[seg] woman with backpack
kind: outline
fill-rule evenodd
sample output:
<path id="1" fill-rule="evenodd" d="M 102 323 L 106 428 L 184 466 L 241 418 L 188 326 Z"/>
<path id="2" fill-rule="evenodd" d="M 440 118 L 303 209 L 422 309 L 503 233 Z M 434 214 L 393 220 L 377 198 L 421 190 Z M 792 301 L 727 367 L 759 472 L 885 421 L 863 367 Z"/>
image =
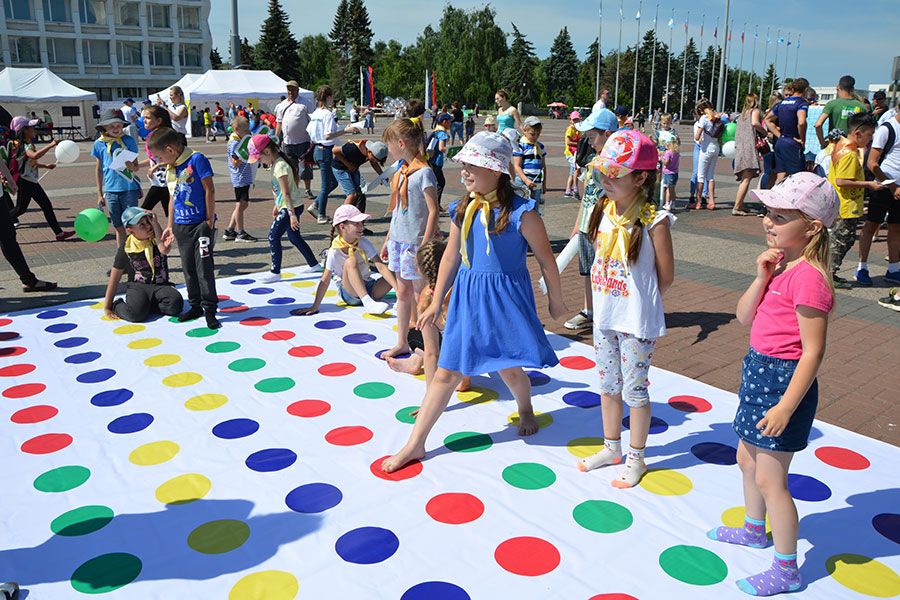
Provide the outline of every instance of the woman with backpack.
<path id="1" fill-rule="evenodd" d="M 719 113 L 714 112 L 712 105 L 709 101 L 704 100 L 699 103 L 696 109 L 700 116 L 695 139 L 699 144 L 699 159 L 697 173 L 697 182 L 696 203 L 693 208 L 701 209 L 701 201 L 705 191 L 708 196 L 707 208 L 711 210 L 715 209 L 715 187 L 714 174 L 719 152 L 719 142 L 724 130 L 724 124 Z"/>

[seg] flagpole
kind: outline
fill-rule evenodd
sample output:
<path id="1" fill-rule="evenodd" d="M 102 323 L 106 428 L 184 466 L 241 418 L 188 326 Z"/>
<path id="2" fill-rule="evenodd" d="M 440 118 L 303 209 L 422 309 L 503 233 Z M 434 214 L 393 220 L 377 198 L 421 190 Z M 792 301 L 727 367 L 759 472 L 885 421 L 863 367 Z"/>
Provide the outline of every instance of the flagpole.
<path id="1" fill-rule="evenodd" d="M 758 35 L 758 25 L 755 26 L 754 37 L 752 55 L 750 69 L 750 74 L 747 92 L 748 96 L 752 91 L 752 85 L 754 77 L 755 71 L 755 54 L 756 42 Z"/>
<path id="2" fill-rule="evenodd" d="M 800 38 L 801 34 L 798 34 L 797 42 L 795 49 L 795 76 L 797 76 L 799 72 L 798 70 L 799 56 L 800 42 Z"/>
<path id="3" fill-rule="evenodd" d="M 668 51 L 667 73 L 666 78 L 664 108 L 664 112 L 668 113 L 668 109 L 670 90 L 670 75 L 672 52 L 674 25 L 674 7 L 672 10 L 672 15 L 668 24 L 670 31 L 670 39 Z"/>
<path id="4" fill-rule="evenodd" d="M 602 26 L 602 0 L 600 0 L 597 46 L 596 76 L 595 81 L 595 102 L 599 101 L 600 93 L 600 78 L 601 48 Z"/>
<path id="5" fill-rule="evenodd" d="M 716 73 L 716 60 L 719 48 L 718 44 L 717 31 L 719 22 L 719 18 L 717 17 L 714 31 L 713 54 L 713 61 L 711 65 L 710 81 L 709 86 L 707 91 L 708 93 L 706 97 L 712 102 L 713 101 L 714 81 Z"/>
<path id="6" fill-rule="evenodd" d="M 775 57 L 773 63 L 774 69 L 772 82 L 771 84 L 770 95 L 774 94 L 774 89 L 775 81 L 777 74 L 778 53 L 780 42 L 780 28 L 778 28 L 776 36 L 776 48 Z"/>
<path id="7" fill-rule="evenodd" d="M 767 70 L 767 65 L 768 47 L 770 44 L 771 39 L 770 36 L 770 27 L 767 27 L 766 36 L 766 44 L 764 50 L 764 58 L 762 68 L 764 74 Z M 764 84 L 763 74 L 760 80 L 760 97 L 765 93 L 763 88 Z M 761 99 L 761 106 L 762 104 L 762 97 Z"/>
<path id="8" fill-rule="evenodd" d="M 641 16 L 642 0 L 639 1 L 639 9 L 636 18 L 638 23 L 635 53 L 635 59 L 633 84 L 632 107 L 631 115 L 635 115 L 638 107 L 637 102 L 637 80 L 639 60 L 639 54 L 641 33 L 640 24 Z"/>
<path id="9" fill-rule="evenodd" d="M 656 55 L 657 33 L 658 29 L 657 24 L 659 5 L 657 2 L 654 20 L 654 36 L 653 51 L 651 71 L 650 86 L 648 106 L 648 116 L 652 115 L 654 108 L 653 92 L 655 77 L 655 61 Z"/>
<path id="10" fill-rule="evenodd" d="M 738 76 L 738 80 L 736 88 L 735 101 L 735 112 L 737 112 L 740 93 L 740 85 L 742 73 L 743 64 L 744 46 L 744 36 L 746 28 L 746 21 L 742 27 L 741 38 L 741 49 L 739 63 Z"/>
<path id="11" fill-rule="evenodd" d="M 624 0 L 620 0 L 620 23 L 618 40 L 618 44 L 616 66 L 615 89 L 615 97 L 613 101 L 613 109 L 618 104 L 620 64 L 621 54 L 622 34 L 624 15 L 623 10 Z"/>
<path id="12" fill-rule="evenodd" d="M 359 71 L 359 79 L 360 101 L 360 106 L 364 105 L 363 90 L 363 68 L 360 64 Z"/>
<path id="13" fill-rule="evenodd" d="M 731 57 L 731 41 L 733 25 L 733 21 L 726 24 L 726 35 L 724 45 L 724 50 L 723 54 L 724 58 L 724 84 L 719 87 L 722 91 L 722 111 L 726 110 L 725 104 L 727 101 L 727 92 L 729 72 L 728 71 L 728 63 Z M 720 69 L 720 74 L 722 70 Z"/>
<path id="14" fill-rule="evenodd" d="M 695 105 L 699 99 L 699 89 L 700 73 L 702 61 L 702 49 L 705 15 L 702 16 L 700 35 L 698 49 L 698 59 L 697 72 L 695 86 Z"/>
<path id="15" fill-rule="evenodd" d="M 687 61 L 688 35 L 690 12 L 689 10 L 685 24 L 685 41 L 683 53 L 682 64 L 681 101 L 679 109 L 679 118 L 683 117 L 685 101 L 685 85 Z"/>
<path id="16" fill-rule="evenodd" d="M 791 44 L 790 39 L 790 31 L 788 34 L 785 55 L 785 64 L 784 68 L 785 78 L 787 75 L 788 60 L 789 54 L 789 49 Z M 794 77 L 796 77 L 796 74 L 794 74 Z"/>

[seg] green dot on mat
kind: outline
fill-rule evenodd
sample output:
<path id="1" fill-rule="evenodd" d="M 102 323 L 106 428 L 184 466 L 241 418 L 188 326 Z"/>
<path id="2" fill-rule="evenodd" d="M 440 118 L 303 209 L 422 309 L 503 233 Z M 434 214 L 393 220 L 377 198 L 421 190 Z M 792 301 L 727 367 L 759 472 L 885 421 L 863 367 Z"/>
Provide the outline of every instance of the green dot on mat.
<path id="1" fill-rule="evenodd" d="M 354 394 L 362 398 L 373 399 L 379 399 L 389 397 L 395 392 L 395 388 L 387 383 L 379 382 L 369 382 L 358 385 L 353 390 Z"/>
<path id="2" fill-rule="evenodd" d="M 294 387 L 295 383 L 293 379 L 286 377 L 276 377 L 262 380 L 256 383 L 254 387 L 258 391 L 266 393 L 274 393 L 286 391 Z"/>
<path id="3" fill-rule="evenodd" d="M 682 545 L 675 545 L 662 552 L 659 557 L 660 567 L 670 576 L 677 580 L 694 585 L 713 585 L 721 582 L 726 578 L 728 571 L 726 563 L 714 553 L 701 547 Z"/>
<path id="4" fill-rule="evenodd" d="M 210 353 L 226 353 L 234 351 L 241 347 L 240 343 L 229 341 L 223 341 L 221 342 L 216 342 L 209 344 L 205 347 L 205 350 Z"/>
<path id="5" fill-rule="evenodd" d="M 218 520 L 206 523 L 195 528 L 188 537 L 187 543 L 192 549 L 205 554 L 222 554 L 233 550 L 244 544 L 250 536 L 250 527 L 245 523 L 238 520 Z"/>
<path id="6" fill-rule="evenodd" d="M 409 406 L 403 408 L 396 412 L 395 416 L 397 420 L 403 423 L 411 424 L 415 424 L 415 417 L 410 414 L 411 412 L 420 408 L 419 406 Z"/>
<path id="7" fill-rule="evenodd" d="M 601 500 L 588 500 L 577 505 L 573 511 L 573 518 L 579 525 L 588 530 L 600 533 L 614 533 L 628 529 L 633 524 L 633 515 L 627 508 L 614 502 Z"/>
<path id="8" fill-rule="evenodd" d="M 84 563 L 76 569 L 71 578 L 71 585 L 78 592 L 89 594 L 99 594 L 111 592 L 124 586 L 136 579 L 142 570 L 142 564 L 140 559 L 132 554 L 122 553 L 111 553 L 98 556 Z"/>
<path id="9" fill-rule="evenodd" d="M 198 327 L 190 330 L 186 332 L 186 336 L 194 338 L 201 338 L 215 335 L 220 331 L 217 329 L 211 329 L 207 327 Z"/>
<path id="10" fill-rule="evenodd" d="M 383 299 L 396 299 L 396 292 L 394 291 L 390 291 L 384 295 Z"/>
<path id="11" fill-rule="evenodd" d="M 246 358 L 242 359 L 238 359 L 228 364 L 228 369 L 238 372 L 248 372 L 258 370 L 264 367 L 267 364 L 264 360 L 256 358 Z"/>
<path id="12" fill-rule="evenodd" d="M 36 478 L 33 484 L 38 491 L 45 492 L 65 492 L 80 486 L 88 480 L 91 473 L 86 467 L 73 465 L 60 467 L 47 471 Z"/>
<path id="13" fill-rule="evenodd" d="M 533 490 L 546 488 L 553 484 L 556 480 L 556 475 L 550 468 L 538 463 L 526 463 L 513 464 L 505 468 L 502 473 L 502 477 L 506 482 L 514 487 L 527 490 Z"/>
<path id="14" fill-rule="evenodd" d="M 475 452 L 489 449 L 492 445 L 492 440 L 490 436 L 486 434 L 475 432 L 457 432 L 446 437 L 444 443 L 449 450 L 457 452 Z"/>
<path id="15" fill-rule="evenodd" d="M 54 534 L 65 536 L 79 536 L 94 532 L 106 526 L 114 517 L 113 511 L 108 507 L 96 505 L 83 506 L 66 512 L 54 519 L 51 523 L 50 527 Z"/>

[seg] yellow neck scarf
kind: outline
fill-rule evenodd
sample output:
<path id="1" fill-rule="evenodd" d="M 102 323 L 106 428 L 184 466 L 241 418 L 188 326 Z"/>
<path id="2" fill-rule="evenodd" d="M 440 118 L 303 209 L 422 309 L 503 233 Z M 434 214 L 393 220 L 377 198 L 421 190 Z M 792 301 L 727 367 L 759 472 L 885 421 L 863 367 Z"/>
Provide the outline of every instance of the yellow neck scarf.
<path id="1" fill-rule="evenodd" d="M 460 252 L 463 262 L 467 267 L 471 267 L 467 252 L 467 241 L 474 218 L 475 212 L 481 209 L 481 221 L 484 229 L 487 246 L 486 254 L 490 255 L 490 243 L 489 222 L 491 211 L 494 207 L 499 206 L 496 190 L 483 195 L 474 192 L 470 194 L 470 199 L 463 218 L 461 226 L 461 231 Z"/>
<path id="2" fill-rule="evenodd" d="M 646 225 L 652 222 L 655 217 L 655 208 L 652 203 L 636 201 L 629 207 L 623 215 L 618 215 L 615 201 L 607 200 L 604 210 L 604 214 L 609 220 L 613 227 L 611 232 L 600 234 L 598 241 L 597 256 L 604 258 L 612 258 L 620 261 L 627 274 L 628 270 L 628 251 L 631 241 L 631 229 L 639 219 Z"/>
<path id="3" fill-rule="evenodd" d="M 242 137 L 235 132 L 232 132 L 232 133 L 229 138 L 230 140 L 235 141 L 241 141 Z"/>
<path id="4" fill-rule="evenodd" d="M 334 238 L 330 247 L 337 250 L 346 251 L 349 259 L 354 260 L 357 252 L 361 254 L 366 263 L 370 260 L 363 249 L 359 248 L 359 240 L 351 244 L 342 238 L 340 234 Z"/>
<path id="5" fill-rule="evenodd" d="M 155 279 L 155 267 L 153 257 L 153 249 L 155 245 L 155 240 L 151 239 L 144 240 L 140 240 L 131 235 L 129 235 L 126 239 L 124 247 L 125 254 L 134 254 L 143 252 L 150 266 L 153 278 Z"/>
<path id="6" fill-rule="evenodd" d="M 185 181 L 190 176 L 189 169 L 182 170 L 182 175 L 179 179 L 176 169 L 187 161 L 195 152 L 186 146 L 182 153 L 176 161 L 175 165 L 167 165 L 166 170 L 166 181 L 171 196 L 174 196 L 178 183 Z"/>
<path id="7" fill-rule="evenodd" d="M 108 136 L 105 132 L 97 139 L 100 141 L 106 143 L 108 153 L 112 155 L 113 148 L 113 144 L 117 143 L 124 148 L 125 146 L 123 140 L 124 132 L 122 136 L 116 137 Z"/>

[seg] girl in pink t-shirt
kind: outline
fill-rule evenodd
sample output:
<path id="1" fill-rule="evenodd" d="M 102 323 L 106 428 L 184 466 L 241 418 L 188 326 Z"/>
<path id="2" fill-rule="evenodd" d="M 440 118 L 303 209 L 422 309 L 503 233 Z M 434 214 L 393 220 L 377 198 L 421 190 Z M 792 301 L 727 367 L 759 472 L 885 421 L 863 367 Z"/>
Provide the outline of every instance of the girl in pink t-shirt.
<path id="1" fill-rule="evenodd" d="M 794 453 L 806 448 L 818 401 L 816 374 L 824 356 L 828 316 L 834 305 L 828 230 L 838 215 L 839 200 L 828 180 L 803 171 L 788 178 L 770 190 L 756 190 L 749 193 L 769 209 L 763 223 L 769 248 L 756 258 L 757 276 L 739 301 L 736 313 L 741 324 L 751 324 L 750 349 L 743 362 L 740 401 L 733 427 L 740 439 L 736 457 L 742 473 L 746 515 L 743 528 L 719 527 L 708 532 L 709 539 L 756 548 L 767 547 L 766 516 L 768 512 L 776 555 L 769 570 L 737 581 L 738 588 L 753 596 L 768 596 L 800 589 L 801 583 L 797 562 L 798 514 L 787 485 L 788 471 Z"/>

